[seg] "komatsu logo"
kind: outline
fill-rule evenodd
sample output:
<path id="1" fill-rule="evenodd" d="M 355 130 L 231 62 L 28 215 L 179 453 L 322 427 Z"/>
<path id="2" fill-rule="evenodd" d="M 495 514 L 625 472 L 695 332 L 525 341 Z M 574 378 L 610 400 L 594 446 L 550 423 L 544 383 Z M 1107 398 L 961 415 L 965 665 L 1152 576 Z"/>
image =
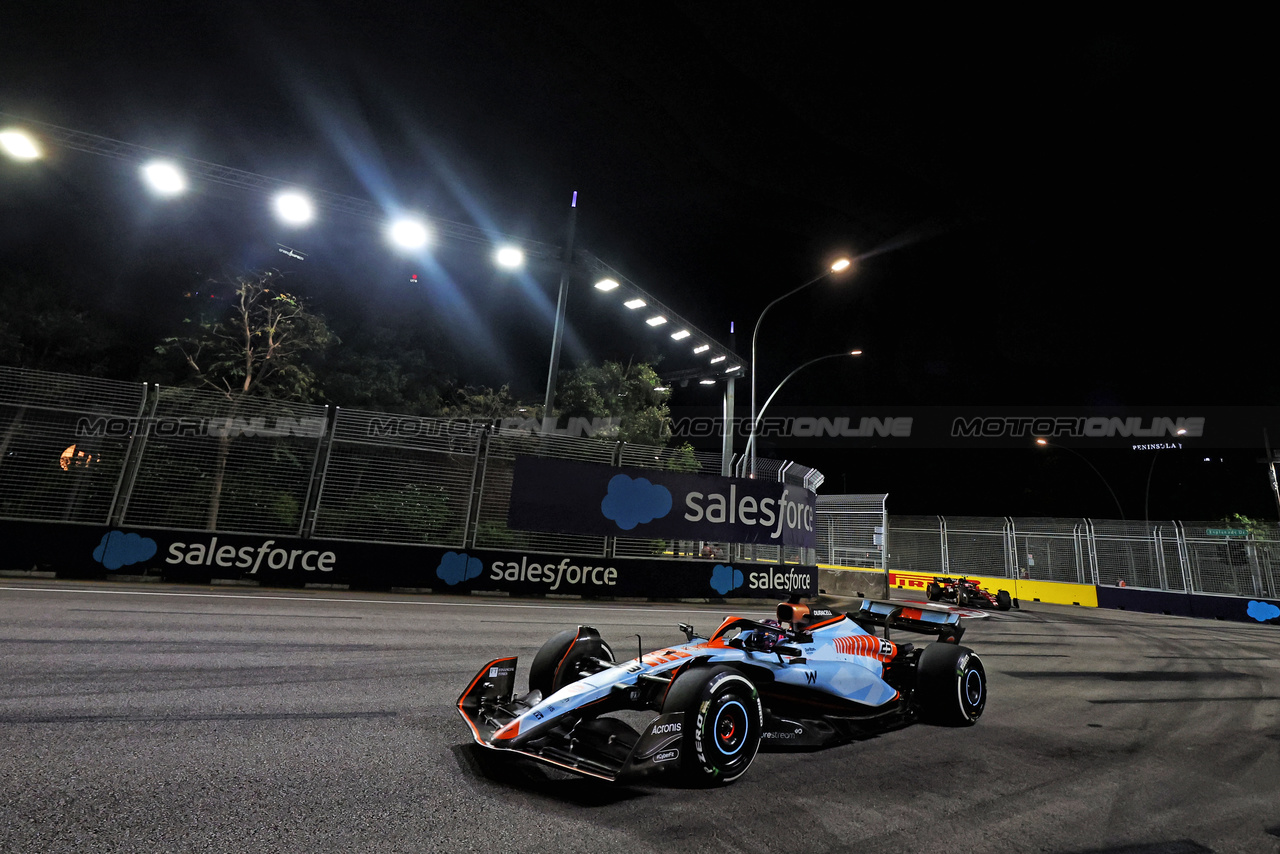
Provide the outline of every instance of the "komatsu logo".
<path id="1" fill-rule="evenodd" d="M 1202 437 L 1206 418 L 1202 417 L 1098 417 L 978 416 L 972 418 L 958 417 L 952 422 L 951 437 L 973 438 L 1026 437 L 1030 436 L 1087 438 L 1139 437 L 1150 438 L 1168 436 Z"/>

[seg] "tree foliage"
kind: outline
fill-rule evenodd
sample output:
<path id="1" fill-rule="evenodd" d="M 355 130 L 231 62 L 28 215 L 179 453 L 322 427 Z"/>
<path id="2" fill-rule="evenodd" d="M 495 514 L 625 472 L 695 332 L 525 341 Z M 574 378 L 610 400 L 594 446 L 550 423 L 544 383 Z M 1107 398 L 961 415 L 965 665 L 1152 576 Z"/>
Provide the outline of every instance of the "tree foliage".
<path id="1" fill-rule="evenodd" d="M 557 413 L 560 417 L 613 418 L 618 420 L 618 425 L 607 438 L 633 443 L 664 446 L 672 436 L 668 391 L 659 391 L 661 383 L 654 366 L 644 363 L 621 363 L 608 361 L 598 365 L 588 363 L 569 371 L 561 372 L 557 385 Z"/>
<path id="2" fill-rule="evenodd" d="M 0 278 L 0 301 L 5 309 L 0 315 L 0 364 L 37 370 L 94 376 L 120 378 L 132 370 L 129 343 L 113 320 L 55 282 L 45 281 L 24 272 L 6 271 Z"/>
<path id="3" fill-rule="evenodd" d="M 1275 534 L 1275 528 L 1273 524 L 1248 517 L 1238 513 L 1232 513 L 1222 518 L 1223 527 L 1247 530 L 1255 539 L 1272 539 Z"/>
<path id="4" fill-rule="evenodd" d="M 189 325 L 184 335 L 166 337 L 156 348 L 161 355 L 181 360 L 192 384 L 217 391 L 230 399 L 245 395 L 312 401 L 320 396 L 317 372 L 308 357 L 339 343 L 322 316 L 309 311 L 300 297 L 280 289 L 282 277 L 273 270 L 238 276 L 220 284 L 230 287 L 230 296 L 203 304 L 182 322 Z"/>
<path id="5" fill-rule="evenodd" d="M 438 411 L 441 417 L 461 419 L 488 420 L 516 417 L 531 417 L 542 408 L 522 403 L 513 397 L 509 385 L 504 385 L 497 389 L 456 385 L 442 394 Z"/>
<path id="6" fill-rule="evenodd" d="M 343 346 L 334 351 L 320 369 L 326 399 L 345 407 L 420 416 L 438 416 L 442 405 L 442 389 L 448 389 L 449 381 L 441 366 L 443 356 L 430 347 L 430 343 L 422 336 L 405 329 L 379 326 L 343 333 Z"/>

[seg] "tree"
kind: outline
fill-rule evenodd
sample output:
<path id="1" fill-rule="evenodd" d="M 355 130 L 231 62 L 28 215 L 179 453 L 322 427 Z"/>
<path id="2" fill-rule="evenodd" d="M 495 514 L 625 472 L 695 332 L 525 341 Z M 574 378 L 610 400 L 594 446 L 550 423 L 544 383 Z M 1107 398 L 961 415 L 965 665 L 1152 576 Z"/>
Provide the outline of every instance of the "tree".
<path id="1" fill-rule="evenodd" d="M 562 417 L 607 418 L 617 419 L 618 426 L 607 435 L 602 437 L 631 443 L 664 446 L 672 437 L 668 391 L 660 390 L 661 382 L 653 366 L 645 363 L 622 363 L 608 361 L 598 366 L 588 363 L 573 370 L 560 372 L 556 394 L 557 414 Z"/>
<path id="2" fill-rule="evenodd" d="M 313 402 L 321 396 L 314 367 L 306 361 L 307 355 L 339 343 L 322 316 L 309 311 L 300 297 L 278 289 L 282 276 L 272 270 L 232 278 L 223 284 L 231 285 L 232 293 L 226 300 L 219 300 L 215 291 L 212 310 L 203 303 L 193 317 L 183 319 L 191 328 L 185 335 L 166 337 L 156 349 L 162 355 L 180 357 L 194 385 L 218 391 L 229 400 L 248 395 Z"/>
<path id="3" fill-rule="evenodd" d="M 224 414 L 228 424 L 236 417 L 243 399 L 251 396 L 311 402 L 320 396 L 315 369 L 306 359 L 311 354 L 321 352 L 338 342 L 322 316 L 309 311 L 300 297 L 278 289 L 281 279 L 278 273 L 267 271 L 236 277 L 220 285 L 231 287 L 231 295 L 221 300 L 216 289 L 211 300 L 200 302 L 200 308 L 183 322 L 191 327 L 185 335 L 166 337 L 156 349 L 162 356 L 178 358 L 186 370 L 188 384 L 218 392 L 228 403 Z M 232 432 L 226 429 L 219 434 L 206 523 L 208 530 L 216 529 L 222 499 Z"/>
<path id="4" fill-rule="evenodd" d="M 513 417 L 525 417 L 534 411 L 534 407 L 522 403 L 513 397 L 507 384 L 496 390 L 488 387 L 455 386 L 442 395 L 440 405 L 440 417 L 460 419 L 483 420 L 487 421 Z"/>
<path id="5" fill-rule="evenodd" d="M 440 366 L 447 358 L 435 348 L 428 333 L 420 330 L 378 325 L 363 325 L 343 332 L 343 346 L 326 359 L 321 369 L 326 399 L 346 407 L 408 415 L 433 416 L 438 414 L 442 405 L 440 389 L 447 386 L 446 375 Z"/>
<path id="6" fill-rule="evenodd" d="M 93 308 L 79 295 L 47 276 L 40 278 L 18 271 L 5 271 L 0 277 L 0 302 L 5 306 L 0 321 L 0 364 L 53 372 L 113 378 L 130 373 L 136 366 L 127 336 L 121 333 L 118 321 Z"/>

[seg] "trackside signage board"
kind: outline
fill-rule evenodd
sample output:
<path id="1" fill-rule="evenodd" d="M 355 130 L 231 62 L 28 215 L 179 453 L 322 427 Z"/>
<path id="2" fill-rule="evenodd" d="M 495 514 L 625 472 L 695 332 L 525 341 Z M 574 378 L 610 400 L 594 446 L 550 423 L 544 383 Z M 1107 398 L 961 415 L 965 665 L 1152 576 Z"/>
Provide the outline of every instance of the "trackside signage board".
<path id="1" fill-rule="evenodd" d="M 776 482 L 611 466 L 574 461 L 522 456 L 516 458 L 507 526 L 520 530 L 743 543 L 759 543 L 814 548 L 816 495 L 805 488 Z"/>
<path id="2" fill-rule="evenodd" d="M 816 566 L 743 564 L 721 561 L 590 557 L 511 550 L 485 550 L 308 539 L 257 535 L 0 521 L 0 536 L 7 545 L 0 557 L 0 570 L 55 570 L 60 577 L 105 578 L 116 576 L 158 576 L 170 581 L 207 583 L 212 579 L 245 580 L 271 585 L 335 584 L 367 589 L 410 588 L 442 593 L 497 592 L 518 595 L 575 595 L 591 598 L 785 598 L 793 592 L 810 597 L 818 593 L 818 571 Z"/>

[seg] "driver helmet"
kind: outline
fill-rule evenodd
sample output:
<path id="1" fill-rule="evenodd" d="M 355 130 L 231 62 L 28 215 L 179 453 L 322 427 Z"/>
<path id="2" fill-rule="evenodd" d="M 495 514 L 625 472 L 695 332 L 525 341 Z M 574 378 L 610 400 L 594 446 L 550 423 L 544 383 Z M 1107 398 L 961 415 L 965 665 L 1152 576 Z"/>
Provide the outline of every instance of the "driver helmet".
<path id="1" fill-rule="evenodd" d="M 785 631 L 780 622 L 775 619 L 766 619 L 761 621 L 761 625 L 769 628 L 753 629 L 743 633 L 743 641 L 754 650 L 770 652 L 781 639 Z"/>

